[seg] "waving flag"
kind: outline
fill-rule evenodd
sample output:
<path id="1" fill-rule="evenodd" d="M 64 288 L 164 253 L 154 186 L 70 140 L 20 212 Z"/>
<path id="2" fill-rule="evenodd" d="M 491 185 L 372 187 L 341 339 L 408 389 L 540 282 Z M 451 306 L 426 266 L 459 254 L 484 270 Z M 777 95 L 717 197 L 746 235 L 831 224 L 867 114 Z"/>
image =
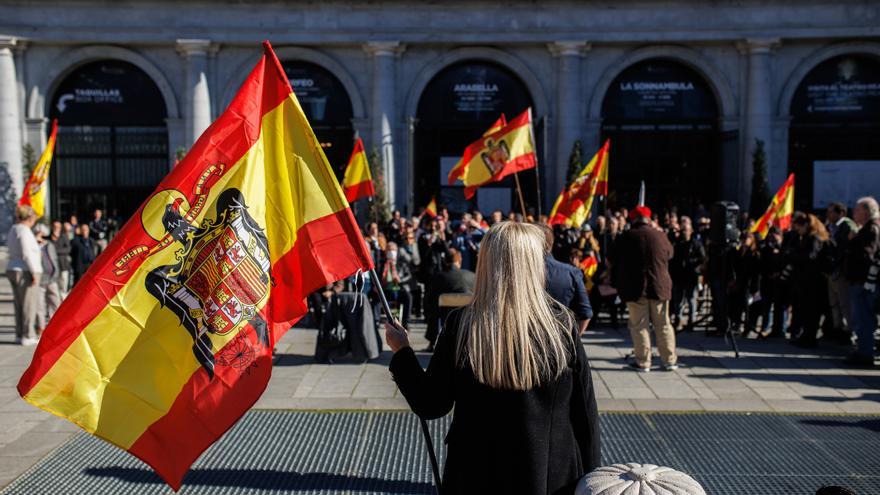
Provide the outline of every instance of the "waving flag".
<path id="1" fill-rule="evenodd" d="M 597 271 L 598 267 L 598 259 L 595 254 L 592 253 L 582 259 L 579 265 L 585 277 L 585 287 L 587 291 L 592 290 L 593 284 L 593 277 Z"/>
<path id="2" fill-rule="evenodd" d="M 794 210 L 794 183 L 795 177 L 792 172 L 787 179 L 774 196 L 768 209 L 752 227 L 751 232 L 756 232 L 760 235 L 762 239 L 766 237 L 771 227 L 775 226 L 784 231 L 791 229 L 791 220 Z"/>
<path id="3" fill-rule="evenodd" d="M 375 195 L 375 192 L 367 159 L 364 149 L 362 138 L 357 138 L 354 148 L 344 173 L 343 184 L 343 189 L 347 201 L 353 202 L 360 198 L 371 197 Z"/>
<path id="4" fill-rule="evenodd" d="M 224 113 L 211 125 L 108 246 L 60 308 L 42 336 L 32 362 L 20 380 L 17 390 L 28 402 L 67 419 L 144 460 L 174 489 L 178 489 L 186 472 L 198 456 L 236 422 L 259 398 L 270 379 L 274 343 L 307 311 L 305 296 L 317 288 L 373 265 L 342 191 L 268 41 L 264 43 L 264 54 Z"/>
<path id="5" fill-rule="evenodd" d="M 593 201 L 596 196 L 608 196 L 608 167 L 610 140 L 606 140 L 604 144 L 587 165 L 567 188 L 558 197 L 551 212 L 549 221 L 551 225 L 562 224 L 574 228 L 579 228 L 587 219 L 591 210 Z"/>
<path id="6" fill-rule="evenodd" d="M 423 215 L 427 215 L 432 218 L 437 217 L 437 210 L 436 197 L 432 197 L 431 201 L 426 205 Z"/>
<path id="7" fill-rule="evenodd" d="M 471 145 L 472 146 L 477 143 L 482 143 L 482 139 L 491 135 L 505 127 L 508 123 L 504 114 L 502 113 L 500 117 L 492 124 L 482 136 L 481 140 L 479 140 Z M 460 159 L 450 171 L 448 175 L 448 184 L 451 185 L 460 177 L 464 175 L 465 171 L 465 162 Z"/>
<path id="8" fill-rule="evenodd" d="M 51 132 L 44 150 L 25 186 L 21 197 L 18 204 L 24 206 L 31 206 L 36 213 L 38 218 L 44 216 L 45 212 L 46 198 L 46 190 L 45 183 L 47 179 L 51 165 L 57 136 L 57 118 L 52 121 Z"/>
<path id="9" fill-rule="evenodd" d="M 505 114 L 503 112 L 501 115 L 490 127 L 483 135 L 484 138 L 498 131 L 504 127 L 508 125 Z"/>
<path id="10" fill-rule="evenodd" d="M 467 147 L 461 159 L 449 174 L 449 185 L 459 179 L 465 184 L 464 196 L 468 199 L 472 198 L 477 188 L 488 183 L 499 181 L 508 175 L 537 166 L 532 129 L 531 108 L 527 110 L 512 120 L 505 126 L 473 143 Z"/>

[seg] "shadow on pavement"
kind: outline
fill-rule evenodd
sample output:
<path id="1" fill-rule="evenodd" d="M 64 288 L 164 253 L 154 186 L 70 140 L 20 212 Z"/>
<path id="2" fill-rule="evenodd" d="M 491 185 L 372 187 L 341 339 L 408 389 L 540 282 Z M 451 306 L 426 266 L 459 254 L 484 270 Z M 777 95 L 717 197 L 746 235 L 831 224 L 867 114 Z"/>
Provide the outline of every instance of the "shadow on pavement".
<path id="1" fill-rule="evenodd" d="M 403 480 L 390 480 L 372 477 L 360 477 L 321 472 L 305 473 L 264 469 L 213 469 L 197 468 L 191 470 L 184 479 L 184 486 L 210 486 L 235 487 L 257 489 L 275 489 L 282 488 L 289 490 L 316 487 L 329 490 L 362 490 L 367 491 L 386 490 L 393 493 L 429 493 L 433 485 L 429 483 L 421 483 Z M 129 483 L 146 484 L 165 484 L 152 470 L 140 468 L 102 467 L 100 468 L 88 468 L 83 472 L 88 476 L 118 479 Z"/>

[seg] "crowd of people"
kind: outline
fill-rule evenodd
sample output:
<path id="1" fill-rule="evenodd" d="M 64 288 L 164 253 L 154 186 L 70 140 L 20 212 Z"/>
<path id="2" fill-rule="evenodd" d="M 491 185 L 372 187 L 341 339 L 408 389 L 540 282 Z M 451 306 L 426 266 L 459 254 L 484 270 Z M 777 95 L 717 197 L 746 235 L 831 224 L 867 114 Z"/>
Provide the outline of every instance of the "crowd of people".
<path id="1" fill-rule="evenodd" d="M 16 221 L 7 236 L 8 258 L 6 275 L 11 282 L 15 309 L 15 343 L 22 345 L 34 345 L 61 303 L 76 282 L 82 278 L 97 256 L 107 246 L 119 223 L 105 218 L 101 209 L 94 210 L 92 219 L 86 223 L 79 222 L 76 216 L 71 216 L 67 221 L 55 220 L 50 223 L 38 223 L 37 213 L 29 206 L 18 206 L 15 213 Z"/>
<path id="2" fill-rule="evenodd" d="M 659 215 L 644 207 L 615 209 L 588 222 L 579 229 L 553 226 L 548 245 L 548 258 L 576 268 L 589 295 L 586 305 L 597 308 L 614 328 L 626 313 L 634 344 L 634 369 L 650 369 L 649 328 L 653 325 L 664 370 L 676 368 L 675 334 L 702 326 L 713 335 L 723 335 L 729 330 L 757 339 L 786 338 L 794 345 L 813 349 L 822 341 L 832 344 L 858 344 L 847 360 L 854 365 L 873 365 L 877 311 L 876 279 L 880 264 L 880 212 L 875 198 L 860 198 L 850 215 L 843 203 L 830 204 L 823 220 L 811 213 L 794 212 L 790 229 L 770 228 L 765 238 L 751 230 L 755 220 L 743 216 L 735 239 L 712 243 L 710 214 L 701 208 L 691 216 L 682 215 L 674 208 Z M 386 293 L 401 310 L 403 326 L 407 326 L 412 315 L 426 318 L 432 351 L 440 322 L 437 300 L 442 293 L 473 292 L 473 278 L 482 239 L 489 227 L 502 221 L 527 222 L 547 226 L 547 217 L 494 212 L 486 218 L 476 210 L 455 218 L 443 207 L 435 217 L 404 218 L 398 210 L 386 224 L 369 223 L 363 231 Z M 582 323 L 590 320 L 593 311 L 578 310 L 576 301 L 569 305 Z M 377 323 L 381 312 L 376 291 L 368 286 Z M 584 270 L 588 257 L 595 260 L 595 270 Z"/>

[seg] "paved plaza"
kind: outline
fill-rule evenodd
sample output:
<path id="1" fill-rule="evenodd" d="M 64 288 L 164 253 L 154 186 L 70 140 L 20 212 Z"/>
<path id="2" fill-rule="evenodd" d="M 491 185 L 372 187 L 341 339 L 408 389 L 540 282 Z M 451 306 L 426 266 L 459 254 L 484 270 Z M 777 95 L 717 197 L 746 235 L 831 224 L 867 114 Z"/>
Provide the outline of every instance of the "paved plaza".
<path id="1" fill-rule="evenodd" d="M 725 339 L 705 336 L 702 332 L 679 334 L 679 344 L 682 367 L 673 372 L 638 373 L 625 369 L 624 356 L 630 351 L 627 331 L 603 328 L 588 333 L 583 340 L 594 371 L 593 375 L 600 412 L 736 412 L 850 415 L 880 415 L 880 370 L 845 368 L 840 361 L 847 348 L 829 345 L 814 351 L 804 351 L 779 340 L 740 340 L 741 357 L 736 359 Z M 273 376 L 268 388 L 254 409 L 261 410 L 405 411 L 408 407 L 391 380 L 387 367 L 390 353 L 386 350 L 379 360 L 365 364 L 341 363 L 330 365 L 312 363 L 317 331 L 297 328 L 292 330 L 279 342 Z M 15 385 L 31 358 L 34 348 L 13 345 L 13 312 L 9 285 L 4 276 L 0 281 L 0 486 L 5 486 L 74 435 L 79 430 L 67 422 L 26 404 L 17 394 Z M 416 323 L 412 328 L 414 348 L 425 347 L 424 325 Z M 431 356 L 419 354 L 425 365 Z"/>

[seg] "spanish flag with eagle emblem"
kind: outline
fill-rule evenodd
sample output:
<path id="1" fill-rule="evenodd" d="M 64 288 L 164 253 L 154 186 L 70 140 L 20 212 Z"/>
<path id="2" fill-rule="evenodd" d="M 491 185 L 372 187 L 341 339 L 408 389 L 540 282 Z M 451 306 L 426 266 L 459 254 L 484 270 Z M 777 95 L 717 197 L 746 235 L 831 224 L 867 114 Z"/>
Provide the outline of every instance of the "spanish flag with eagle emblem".
<path id="1" fill-rule="evenodd" d="M 559 224 L 578 229 L 588 219 L 595 196 L 608 196 L 608 167 L 610 140 L 606 140 L 604 144 L 587 165 L 567 188 L 558 197 L 551 212 L 549 222 L 551 226 Z"/>
<path id="2" fill-rule="evenodd" d="M 791 221 L 794 210 L 794 188 L 795 176 L 793 172 L 782 185 L 773 198 L 768 208 L 765 212 L 751 228 L 751 232 L 759 234 L 762 239 L 766 237 L 771 227 L 775 226 L 784 231 L 791 229 Z"/>
<path id="3" fill-rule="evenodd" d="M 343 189 L 346 199 L 350 203 L 362 198 L 375 196 L 375 192 L 367 158 L 364 149 L 362 138 L 357 138 L 354 148 L 344 173 L 343 184 Z"/>
<path id="4" fill-rule="evenodd" d="M 320 286 L 372 267 L 371 259 L 341 189 L 269 43 L 264 42 L 264 54 L 224 113 L 204 132 L 183 160 L 166 176 L 84 276 L 50 322 L 17 389 L 29 403 L 67 419 L 145 461 L 175 490 L 180 488 L 185 473 L 202 452 L 227 431 L 259 399 L 271 376 L 273 346 L 307 310 L 305 297 Z"/>
<path id="5" fill-rule="evenodd" d="M 38 218 L 45 216 L 46 196 L 46 182 L 52 162 L 57 135 L 58 127 L 57 119 L 53 119 L 52 124 L 51 131 L 45 148 L 25 186 L 21 197 L 18 204 L 22 206 L 31 206 L 36 213 Z"/>
<path id="6" fill-rule="evenodd" d="M 456 180 L 461 180 L 465 186 L 464 195 L 467 199 L 472 198 L 479 187 L 486 184 L 499 181 L 509 175 L 535 167 L 537 162 L 532 127 L 531 108 L 521 114 L 496 131 L 484 136 L 466 148 L 462 157 L 448 175 L 448 182 L 451 186 Z M 498 126 L 503 121 L 499 119 L 492 127 Z"/>

